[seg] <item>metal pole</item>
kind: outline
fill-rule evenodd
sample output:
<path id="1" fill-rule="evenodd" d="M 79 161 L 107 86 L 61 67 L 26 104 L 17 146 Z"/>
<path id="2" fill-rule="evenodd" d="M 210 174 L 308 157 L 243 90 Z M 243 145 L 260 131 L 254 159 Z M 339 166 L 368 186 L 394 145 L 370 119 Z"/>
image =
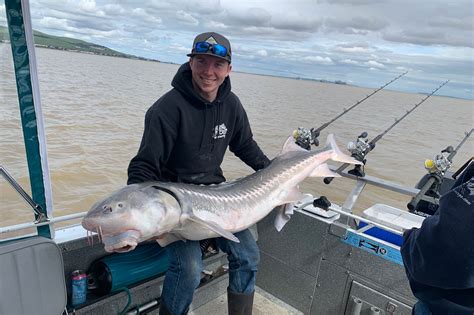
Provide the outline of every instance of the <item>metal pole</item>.
<path id="1" fill-rule="evenodd" d="M 41 206 L 32 200 L 31 198 L 26 192 L 14 179 L 2 165 L 0 165 L 0 173 L 5 179 L 21 196 L 32 208 L 36 215 L 40 218 L 45 218 Z M 38 220 L 38 222 L 42 222 L 42 220 Z"/>
<path id="2" fill-rule="evenodd" d="M 27 0 L 5 0 L 5 8 L 12 52 L 13 60 L 21 117 L 24 141 L 30 179 L 32 199 L 41 206 L 40 208 L 46 218 L 52 211 L 52 196 L 49 169 L 47 159 L 45 134 L 36 64 L 34 44 L 29 5 Z M 38 234 L 49 238 L 53 237 L 54 229 L 50 229 L 49 226 L 38 228 Z M 36 216 L 37 220 L 41 218 Z"/>

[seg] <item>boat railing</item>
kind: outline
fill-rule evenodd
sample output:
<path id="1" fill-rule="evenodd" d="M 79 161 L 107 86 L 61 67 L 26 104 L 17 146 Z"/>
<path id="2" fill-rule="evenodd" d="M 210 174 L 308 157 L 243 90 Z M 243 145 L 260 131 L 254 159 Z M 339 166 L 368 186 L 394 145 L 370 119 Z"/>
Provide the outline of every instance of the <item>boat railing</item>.
<path id="1" fill-rule="evenodd" d="M 383 224 L 355 214 L 353 213 L 352 208 L 367 184 L 409 196 L 413 197 L 417 195 L 420 190 L 416 188 L 406 187 L 390 181 L 367 175 L 360 177 L 350 174 L 345 171 L 340 171 L 339 174 L 343 177 L 356 181 L 355 186 L 342 206 L 334 205 L 329 206 L 329 210 L 339 214 L 348 219 L 345 224 L 341 223 L 341 219 L 337 224 L 347 226 L 350 218 L 366 224 L 364 228 L 361 232 L 372 227 L 376 227 L 401 236 L 402 232 L 393 228 Z M 87 212 L 81 212 L 72 214 L 50 218 L 46 221 L 40 222 L 36 220 L 33 222 L 28 222 L 4 227 L 0 227 L 0 235 L 3 234 L 47 225 L 51 226 L 56 223 L 69 221 L 84 217 Z M 295 210 L 301 210 L 313 203 L 313 200 L 298 204 Z M 422 199 L 432 203 L 439 203 L 436 198 L 423 195 Z M 329 165 L 333 172 L 337 170 L 337 166 Z M 319 219 L 324 219 L 324 216 L 319 216 Z"/>
<path id="2" fill-rule="evenodd" d="M 38 223 L 34 222 L 28 222 L 4 227 L 0 227 L 0 234 L 9 233 L 17 231 L 22 230 L 38 227 L 48 225 L 52 225 L 55 223 L 63 222 L 81 218 L 85 216 L 87 212 L 82 212 L 78 213 L 72 214 L 56 217 L 51 218 L 47 221 Z"/>

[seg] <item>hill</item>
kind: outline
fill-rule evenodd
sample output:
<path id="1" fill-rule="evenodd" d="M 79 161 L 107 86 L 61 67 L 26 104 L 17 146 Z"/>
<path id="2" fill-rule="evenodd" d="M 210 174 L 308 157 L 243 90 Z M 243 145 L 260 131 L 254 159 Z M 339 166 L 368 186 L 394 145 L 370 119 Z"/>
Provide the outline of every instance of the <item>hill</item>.
<path id="1" fill-rule="evenodd" d="M 63 50 L 87 53 L 108 56 L 146 60 L 152 60 L 146 58 L 140 57 L 119 52 L 104 46 L 72 38 L 55 36 L 47 34 L 34 30 L 33 30 L 35 46 L 40 47 Z M 7 28 L 3 26 L 0 26 L 0 42 L 4 42 L 8 41 L 9 37 Z"/>

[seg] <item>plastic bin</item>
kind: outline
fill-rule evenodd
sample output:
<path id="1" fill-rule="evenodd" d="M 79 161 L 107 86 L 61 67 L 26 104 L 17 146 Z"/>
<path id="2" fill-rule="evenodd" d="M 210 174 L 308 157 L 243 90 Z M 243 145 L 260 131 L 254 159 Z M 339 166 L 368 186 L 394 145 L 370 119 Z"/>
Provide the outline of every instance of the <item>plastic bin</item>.
<path id="1" fill-rule="evenodd" d="M 425 218 L 384 204 L 376 204 L 371 207 L 363 211 L 362 216 L 370 220 L 384 225 L 401 232 L 414 227 L 419 228 Z M 403 241 L 402 236 L 377 227 L 373 227 L 364 232 L 366 234 L 377 238 L 396 245 L 401 246 Z M 359 229 L 367 225 L 367 223 L 361 221 L 359 224 Z"/>

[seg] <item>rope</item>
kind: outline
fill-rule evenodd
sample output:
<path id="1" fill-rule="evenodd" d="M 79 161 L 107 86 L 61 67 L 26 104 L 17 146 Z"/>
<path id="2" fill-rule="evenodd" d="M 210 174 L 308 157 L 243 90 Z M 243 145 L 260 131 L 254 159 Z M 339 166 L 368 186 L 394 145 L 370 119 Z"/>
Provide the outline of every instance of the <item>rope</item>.
<path id="1" fill-rule="evenodd" d="M 122 311 L 117 314 L 120 315 L 125 315 L 132 301 L 132 297 L 130 291 L 127 287 L 123 287 L 125 288 L 122 288 L 118 291 L 125 291 L 127 293 L 128 299 L 126 306 L 124 307 Z"/>

